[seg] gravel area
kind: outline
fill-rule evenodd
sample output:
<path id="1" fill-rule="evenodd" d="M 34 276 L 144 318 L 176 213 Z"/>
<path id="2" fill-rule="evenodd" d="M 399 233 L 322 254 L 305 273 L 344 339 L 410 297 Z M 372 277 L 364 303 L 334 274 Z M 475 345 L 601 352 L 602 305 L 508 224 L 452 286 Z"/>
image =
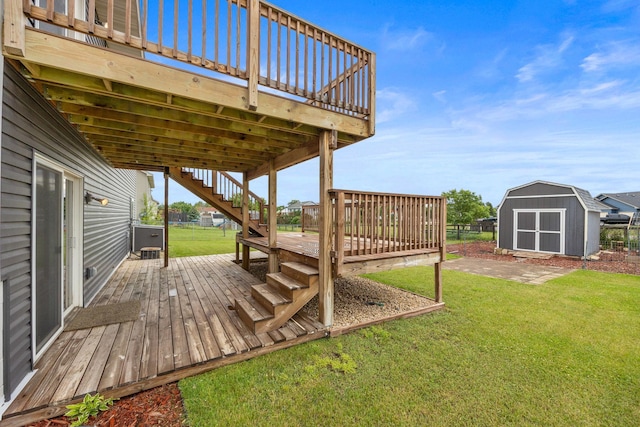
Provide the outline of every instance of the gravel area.
<path id="1" fill-rule="evenodd" d="M 548 259 L 540 259 L 518 258 L 511 255 L 499 255 L 494 253 L 496 246 L 496 242 L 472 242 L 464 244 L 447 245 L 447 252 L 468 257 L 499 260 L 499 261 L 520 262 L 573 269 L 584 269 L 598 271 L 610 272 L 640 275 L 640 263 L 636 261 L 628 261 L 626 252 L 602 251 L 590 260 L 584 261 L 578 257 L 560 256 L 553 256 Z"/>
<path id="2" fill-rule="evenodd" d="M 342 277 L 335 280 L 334 287 L 334 328 L 340 328 L 376 320 L 428 307 L 436 304 L 433 300 L 361 277 L 354 276 L 352 277 Z M 266 281 L 267 262 L 253 262 L 249 271 L 262 281 Z M 303 308 L 310 316 L 318 318 L 318 297 L 316 296 Z"/>

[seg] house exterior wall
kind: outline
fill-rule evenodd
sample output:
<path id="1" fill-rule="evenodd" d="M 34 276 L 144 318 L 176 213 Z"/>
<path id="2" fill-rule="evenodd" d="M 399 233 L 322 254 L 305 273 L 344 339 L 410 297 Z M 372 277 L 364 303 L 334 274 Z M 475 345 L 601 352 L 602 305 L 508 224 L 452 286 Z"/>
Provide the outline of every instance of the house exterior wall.
<path id="1" fill-rule="evenodd" d="M 627 214 L 636 212 L 636 208 L 625 203 L 621 201 L 614 199 L 610 197 L 606 197 L 600 200 L 604 204 L 611 206 L 610 212 L 615 213 L 627 213 Z"/>
<path id="2" fill-rule="evenodd" d="M 543 190 L 545 194 L 538 196 L 536 192 L 526 188 L 521 188 L 508 194 L 499 209 L 499 236 L 498 247 L 508 249 L 513 249 L 514 218 L 513 219 L 513 209 L 566 209 L 566 221 L 564 246 L 566 255 L 582 256 L 584 247 L 584 209 L 575 195 L 563 195 L 567 193 L 563 191 L 551 192 L 551 186 L 535 184 L 537 188 Z M 561 190 L 570 190 L 559 187 L 555 187 Z M 517 196 L 521 198 L 510 198 Z M 560 194 L 560 196 L 551 196 Z"/>
<path id="3" fill-rule="evenodd" d="M 114 170 L 93 151 L 72 127 L 30 85 L 10 64 L 5 63 L 3 76 L 2 137 L 0 212 L 0 260 L 4 285 L 3 341 L 5 399 L 32 370 L 32 193 L 32 177 L 34 158 L 36 154 L 55 162 L 76 175 L 82 177 L 85 191 L 110 200 L 106 207 L 94 202 L 83 205 L 83 268 L 96 267 L 97 273 L 82 283 L 84 305 L 92 299 L 129 252 L 129 243 L 131 199 L 135 197 L 135 171 Z"/>

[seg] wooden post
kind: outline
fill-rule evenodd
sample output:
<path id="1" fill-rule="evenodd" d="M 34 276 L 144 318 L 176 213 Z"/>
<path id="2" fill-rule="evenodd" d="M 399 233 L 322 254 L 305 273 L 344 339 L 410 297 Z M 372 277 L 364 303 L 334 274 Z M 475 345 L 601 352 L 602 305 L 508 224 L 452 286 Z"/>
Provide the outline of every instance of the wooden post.
<path id="1" fill-rule="evenodd" d="M 247 171 L 243 173 L 242 200 L 242 235 L 244 239 L 249 238 L 249 223 L 250 219 L 249 202 L 249 183 Z M 242 254 L 242 266 L 245 270 L 249 271 L 250 261 L 250 247 L 244 244 L 243 243 Z"/>
<path id="2" fill-rule="evenodd" d="M 248 108 L 254 112 L 258 106 L 258 92 L 259 70 L 260 22 L 260 0 L 247 0 L 247 56 L 248 94 Z"/>
<path id="3" fill-rule="evenodd" d="M 277 249 L 277 173 L 273 158 L 269 162 L 268 193 L 268 224 L 269 260 L 268 273 L 277 273 L 279 270 L 279 263 Z"/>
<path id="4" fill-rule="evenodd" d="M 440 261 L 434 265 L 435 277 L 434 279 L 435 285 L 434 300 L 439 303 L 443 302 L 442 291 L 442 264 L 446 259 L 446 216 L 447 218 L 446 209 L 446 198 L 441 198 L 440 215 L 440 220 L 438 223 L 440 228 L 438 233 L 440 242 L 439 245 Z"/>
<path id="5" fill-rule="evenodd" d="M 336 254 L 335 261 L 335 267 L 334 272 L 337 276 L 339 274 L 344 262 L 344 246 L 345 224 L 344 226 L 345 218 L 345 195 L 344 191 L 340 191 L 333 197 L 335 200 L 336 227 L 335 234 L 335 245 L 334 249 Z"/>
<path id="6" fill-rule="evenodd" d="M 24 14 L 22 0 L 4 0 L 4 19 L 3 48 L 8 54 L 17 56 L 24 57 L 26 52 L 26 44 L 25 40 L 26 32 L 27 20 Z"/>
<path id="7" fill-rule="evenodd" d="M 164 267 L 169 267 L 169 248 L 168 250 L 169 242 L 169 168 L 165 166 L 164 177 L 165 180 L 164 184 L 165 188 L 164 199 L 164 239 L 165 243 L 164 252 Z"/>
<path id="8" fill-rule="evenodd" d="M 331 249 L 332 206 L 329 191 L 333 185 L 333 151 L 337 146 L 337 131 L 331 131 L 325 130 L 320 133 L 319 144 L 320 166 L 320 180 L 319 239 L 319 320 L 327 327 L 333 325 L 334 295 L 334 280 L 332 268 Z"/>
<path id="9" fill-rule="evenodd" d="M 375 120 L 376 98 L 376 57 L 375 53 L 370 53 L 369 72 L 369 134 L 370 136 L 375 134 Z"/>

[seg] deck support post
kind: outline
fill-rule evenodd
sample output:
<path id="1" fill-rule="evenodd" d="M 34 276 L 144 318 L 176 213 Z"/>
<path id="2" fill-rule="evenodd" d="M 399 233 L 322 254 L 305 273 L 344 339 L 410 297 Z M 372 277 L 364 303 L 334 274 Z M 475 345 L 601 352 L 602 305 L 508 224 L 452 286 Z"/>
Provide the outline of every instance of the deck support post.
<path id="1" fill-rule="evenodd" d="M 319 321 L 328 327 L 333 325 L 334 299 L 334 280 L 331 255 L 332 231 L 332 206 L 330 196 L 330 191 L 333 185 L 333 151 L 337 146 L 337 131 L 325 130 L 320 133 L 319 141 L 320 175 L 319 184 L 320 188 L 319 201 L 320 208 L 319 217 L 319 310 Z"/>
<path id="2" fill-rule="evenodd" d="M 27 24 L 27 20 L 24 14 L 23 7 L 23 1 L 19 0 L 6 0 L 4 3 L 4 15 L 3 50 L 12 55 L 16 56 L 25 57 L 26 46 L 25 37 Z"/>
<path id="3" fill-rule="evenodd" d="M 277 273 L 279 270 L 279 263 L 277 249 L 277 170 L 276 170 L 274 161 L 272 158 L 269 162 L 268 191 L 268 241 L 269 245 L 268 266 L 268 273 Z"/>
<path id="4" fill-rule="evenodd" d="M 247 29 L 248 33 L 247 38 L 247 66 L 248 88 L 248 109 L 253 111 L 257 110 L 258 104 L 259 63 L 260 57 L 259 49 L 260 45 L 260 4 L 259 0 L 247 0 Z"/>
<path id="5" fill-rule="evenodd" d="M 443 302 L 442 291 L 442 264 L 446 259 L 446 227 L 447 221 L 446 202 L 446 198 L 443 197 L 441 201 L 439 217 L 440 217 L 438 234 L 439 238 L 439 252 L 440 258 L 439 262 L 435 264 L 434 269 L 435 273 L 434 284 L 435 282 L 434 298 L 437 303 Z"/>
<path id="6" fill-rule="evenodd" d="M 164 176 L 164 187 L 165 191 L 164 196 L 164 267 L 169 267 L 169 252 L 168 248 L 169 244 L 169 179 L 170 173 L 168 167 L 165 167 Z"/>
<path id="7" fill-rule="evenodd" d="M 249 181 L 247 172 L 243 172 L 242 193 L 242 237 L 245 239 L 249 238 L 249 223 L 250 219 L 249 202 Z M 245 270 L 249 271 L 250 261 L 250 247 L 244 244 L 243 243 L 242 252 L 242 266 Z"/>

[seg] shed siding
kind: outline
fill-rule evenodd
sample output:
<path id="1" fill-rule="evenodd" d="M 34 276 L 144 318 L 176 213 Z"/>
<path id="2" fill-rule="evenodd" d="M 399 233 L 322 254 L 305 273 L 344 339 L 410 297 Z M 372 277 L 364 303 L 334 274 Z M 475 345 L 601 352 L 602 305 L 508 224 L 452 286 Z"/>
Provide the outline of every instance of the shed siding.
<path id="1" fill-rule="evenodd" d="M 109 205 L 105 207 L 92 203 L 84 206 L 84 267 L 97 266 L 97 275 L 83 282 L 85 303 L 91 299 L 105 283 L 107 279 L 128 253 L 129 245 L 130 199 L 135 196 L 135 172 L 110 168 L 49 103 L 43 99 L 15 69 L 7 63 L 4 72 L 2 116 L 2 146 L 0 224 L 0 261 L 2 265 L 2 278 L 5 282 L 4 344 L 5 362 L 5 397 L 9 394 L 32 369 L 31 342 L 31 261 L 32 175 L 34 152 L 60 164 L 70 171 L 84 178 L 84 190 L 109 199 Z"/>
<path id="2" fill-rule="evenodd" d="M 584 237 L 582 233 L 584 229 L 584 210 L 582 206 L 575 196 L 552 197 L 508 198 L 513 195 L 510 192 L 500 207 L 499 242 L 499 247 L 513 249 L 513 209 L 566 209 L 565 246 L 565 254 L 570 255 L 582 255 L 583 251 Z"/>
<path id="3" fill-rule="evenodd" d="M 588 255 L 596 253 L 600 250 L 600 213 L 595 211 L 589 211 L 588 214 L 587 244 L 587 253 Z"/>
<path id="4" fill-rule="evenodd" d="M 574 195 L 573 191 L 569 188 L 561 186 L 558 186 L 546 183 L 536 183 L 522 187 L 514 189 L 510 191 L 509 196 L 515 197 L 516 196 L 541 196 L 564 195 Z"/>

